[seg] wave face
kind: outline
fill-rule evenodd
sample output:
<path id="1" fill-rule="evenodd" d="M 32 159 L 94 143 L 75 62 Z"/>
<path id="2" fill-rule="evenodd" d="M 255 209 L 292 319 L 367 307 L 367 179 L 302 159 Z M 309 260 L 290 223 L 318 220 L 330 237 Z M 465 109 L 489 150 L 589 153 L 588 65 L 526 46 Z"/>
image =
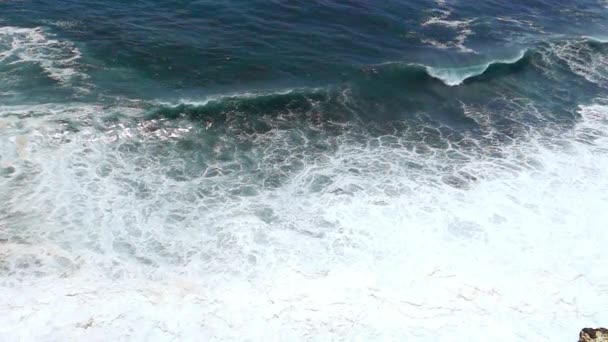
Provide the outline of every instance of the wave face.
<path id="1" fill-rule="evenodd" d="M 410 73 L 414 82 L 418 79 L 427 80 L 431 78 L 437 79 L 447 86 L 458 86 L 468 81 L 498 77 L 524 69 L 537 67 L 548 59 L 553 61 L 566 63 L 571 71 L 586 78 L 593 83 L 601 83 L 605 82 L 604 78 L 606 61 L 604 59 L 605 52 L 608 48 L 608 44 L 602 40 L 591 38 L 583 38 L 573 41 L 557 41 L 541 44 L 529 50 L 521 51 L 516 57 L 504 59 L 498 59 L 487 62 L 457 67 L 434 67 L 421 64 L 410 64 L 397 62 L 380 64 L 379 68 L 392 69 L 400 69 L 404 73 Z M 583 60 L 578 60 L 581 56 L 581 52 L 594 55 L 594 65 L 587 65 L 588 59 L 583 56 Z M 552 66 L 543 66 L 548 69 Z M 591 72 L 596 74 L 587 74 Z"/>
<path id="2" fill-rule="evenodd" d="M 472 78 L 477 77 L 501 68 L 509 68 L 526 63 L 525 59 L 525 52 L 521 52 L 519 56 L 512 59 L 502 60 L 495 60 L 487 63 L 465 67 L 449 68 L 437 68 L 425 66 L 424 67 L 429 75 L 440 80 L 448 86 L 455 86 L 460 85 L 465 81 Z"/>
<path id="3" fill-rule="evenodd" d="M 0 27 L 0 307 L 0 340 L 179 340 L 201 335 L 205 340 L 482 340 L 515 341 L 544 340 L 548 331 L 567 340 L 583 327 L 607 322 L 608 295 L 605 251 L 608 197 L 608 43 L 559 31 L 571 17 L 538 18 L 531 26 L 528 15 L 553 8 L 529 8 L 523 3 L 494 25 L 512 38 L 515 33 L 540 38 L 523 46 L 513 43 L 516 58 L 493 58 L 480 43 L 495 37 L 481 31 L 497 11 L 485 4 L 451 6 L 451 2 L 396 4 L 391 8 L 327 1 L 320 4 L 277 4 L 273 10 L 236 1 L 231 8 L 199 2 L 190 7 L 158 0 L 153 9 L 140 2 L 118 6 L 102 1 L 93 6 L 62 2 L 75 18 L 64 18 L 47 3 L 37 8 L 0 2 L 10 26 Z M 396 61 L 395 47 L 425 52 L 426 59 L 407 54 L 399 63 L 377 63 L 373 55 Z M 268 38 L 279 39 L 273 53 L 288 56 L 267 64 Z M 326 59 L 305 49 L 308 40 L 318 41 Z M 442 64 L 429 50 L 463 58 Z M 404 44 L 396 38 L 411 21 L 416 23 Z M 361 39 L 375 36 L 378 25 L 387 27 L 384 41 Z M 601 11 L 581 12 L 591 28 Z M 562 38 L 546 39 L 551 22 Z M 280 33 L 270 29 L 285 18 L 291 19 Z M 343 26 L 355 15 L 362 15 L 360 26 Z M 214 13 L 216 21 L 203 22 L 201 13 Z M 422 17 L 399 18 L 402 13 L 423 13 Z M 335 16 L 332 26 L 317 20 Z M 341 42 L 341 31 L 355 43 Z M 187 31 L 175 22 L 192 24 Z M 38 15 L 45 25 L 33 26 Z M 259 38 L 241 38 L 246 31 Z M 54 13 L 51 22 L 42 12 Z"/>

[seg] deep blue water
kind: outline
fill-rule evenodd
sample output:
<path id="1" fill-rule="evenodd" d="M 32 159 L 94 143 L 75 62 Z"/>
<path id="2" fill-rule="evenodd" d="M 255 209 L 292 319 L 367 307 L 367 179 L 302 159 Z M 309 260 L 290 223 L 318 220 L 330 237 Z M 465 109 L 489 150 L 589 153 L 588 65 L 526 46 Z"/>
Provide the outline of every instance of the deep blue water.
<path id="1" fill-rule="evenodd" d="M 503 274 L 519 274 L 532 296 L 511 295 L 499 307 L 547 308 L 525 319 L 480 300 L 483 315 L 464 304 L 432 317 L 470 341 L 458 317 L 465 316 L 482 325 L 507 327 L 506 340 L 522 339 L 512 330 L 528 323 L 537 334 L 550 313 L 563 318 L 556 326 L 571 330 L 569 324 L 605 322 L 601 309 L 574 317 L 560 303 L 585 303 L 584 293 L 607 305 L 608 298 L 594 285 L 571 285 L 583 265 L 596 266 L 598 246 L 570 260 L 566 255 L 582 244 L 605 243 L 605 193 L 608 72 L 608 4 L 605 0 L 421 1 L 256 0 L 32 1 L 0 1 L 0 284 L 7 293 L 30 283 L 34 299 L 46 289 L 33 286 L 39 278 L 56 285 L 67 279 L 82 288 L 116 284 L 146 292 L 148 287 L 128 282 L 179 282 L 184 277 L 214 289 L 244 281 L 245 296 L 279 303 L 282 294 L 303 308 L 310 293 L 285 290 L 273 280 L 273 274 L 306 275 L 310 281 L 335 274 L 368 274 L 384 297 L 403 304 L 410 290 L 427 288 L 415 281 L 447 268 L 460 283 L 433 286 L 419 294 L 436 309 L 446 306 L 434 297 L 476 282 L 509 292 L 520 285 Z M 352 337 L 428 340 L 424 323 L 397 330 L 386 321 L 365 320 L 349 311 L 335 316 L 328 304 L 318 310 L 333 318 L 308 317 L 313 333 L 298 325 L 293 331 L 323 341 L 321 330 Z M 344 305 L 381 308 L 369 287 L 338 280 L 317 287 L 336 289 Z M 238 335 L 201 328 L 209 338 L 250 336 L 246 322 L 237 320 L 226 297 L 210 290 L 221 316 Z M 555 275 L 554 288 L 568 288 L 571 296 L 561 301 L 545 291 L 538 274 Z M 5 341 L 25 336 L 21 316 L 5 311 L 16 327 Z M 360 331 L 327 327 L 341 319 L 360 322 Z M 124 326 L 100 325 L 117 338 L 130 336 Z M 485 270 L 481 280 L 466 273 L 472 263 Z M 292 327 L 300 316 L 294 314 L 277 326 Z M 419 260 L 427 260 L 430 269 L 416 268 Z M 136 309 L 124 320 L 139 321 Z M 109 313 L 100 322 L 115 322 Z M 160 308 L 158 317 L 174 312 Z M 246 312 L 257 317 L 260 308 Z M 183 323 L 193 317 L 183 312 Z M 602 274 L 593 279 L 608 281 Z"/>
<path id="2" fill-rule="evenodd" d="M 438 67 L 467 66 L 515 56 L 523 49 L 534 48 L 546 41 L 564 40 L 584 36 L 605 36 L 608 18 L 602 1 L 511 1 L 507 3 L 487 1 L 480 2 L 386 1 L 379 5 L 372 2 L 314 1 L 295 2 L 279 1 L 89 1 L 7 1 L 0 4 L 1 21 L 5 26 L 41 27 L 75 44 L 85 52 L 81 68 L 92 74 L 94 84 L 103 92 L 151 97 L 187 95 L 193 97 L 209 94 L 262 89 L 279 89 L 304 86 L 324 86 L 350 81 L 372 65 L 389 62 L 418 63 Z M 133 78 L 138 78 L 139 87 L 132 87 Z"/>

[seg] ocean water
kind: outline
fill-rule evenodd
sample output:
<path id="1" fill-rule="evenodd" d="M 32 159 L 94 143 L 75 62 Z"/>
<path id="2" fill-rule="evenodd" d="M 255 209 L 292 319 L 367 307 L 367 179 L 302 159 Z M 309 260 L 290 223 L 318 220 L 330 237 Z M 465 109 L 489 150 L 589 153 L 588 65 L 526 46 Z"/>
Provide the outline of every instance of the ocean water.
<path id="1" fill-rule="evenodd" d="M 582 327 L 608 325 L 608 4 L 605 0 L 423 1 L 226 1 L 0 0 L 0 320 L 1 341 L 184 341 L 575 341 Z"/>

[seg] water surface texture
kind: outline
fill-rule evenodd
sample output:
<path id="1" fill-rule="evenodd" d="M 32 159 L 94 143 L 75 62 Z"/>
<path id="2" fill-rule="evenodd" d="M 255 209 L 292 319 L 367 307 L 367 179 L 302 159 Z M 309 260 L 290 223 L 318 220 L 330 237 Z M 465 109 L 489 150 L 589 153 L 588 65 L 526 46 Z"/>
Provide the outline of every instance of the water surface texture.
<path id="1" fill-rule="evenodd" d="M 421 1 L 251 0 L 148 1 L 0 0 L 0 341 L 132 340 L 137 341 L 488 341 L 575 341 L 581 327 L 608 325 L 608 4 L 605 0 Z"/>

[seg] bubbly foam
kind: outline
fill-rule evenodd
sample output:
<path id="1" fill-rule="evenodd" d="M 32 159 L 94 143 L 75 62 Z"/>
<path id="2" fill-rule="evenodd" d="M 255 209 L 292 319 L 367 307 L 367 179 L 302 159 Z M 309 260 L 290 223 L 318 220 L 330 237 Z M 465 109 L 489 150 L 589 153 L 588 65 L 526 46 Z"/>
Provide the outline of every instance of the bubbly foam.
<path id="1" fill-rule="evenodd" d="M 521 51 L 517 56 L 511 59 L 497 60 L 482 64 L 463 67 L 443 68 L 424 66 L 429 75 L 440 80 L 445 84 L 449 86 L 456 86 L 461 84 L 469 78 L 481 75 L 488 70 L 491 65 L 498 64 L 513 64 L 524 58 L 526 51 Z"/>
<path id="2" fill-rule="evenodd" d="M 440 26 L 450 28 L 456 32 L 456 36 L 454 40 L 445 42 L 430 38 L 425 38 L 421 39 L 422 43 L 431 45 L 441 49 L 455 48 L 461 51 L 461 52 L 474 53 L 475 51 L 465 46 L 466 39 L 474 33 L 470 27 L 470 24 L 475 20 L 471 19 L 466 19 L 460 20 L 450 19 L 452 12 L 450 8 L 443 2 L 437 2 L 438 7 L 431 12 L 434 13 L 421 23 L 421 26 L 425 27 L 434 26 Z"/>
<path id="3" fill-rule="evenodd" d="M 599 51 L 595 49 L 593 44 L 580 44 L 580 41 L 573 40 L 564 42 L 554 43 L 550 45 L 550 53 L 554 56 L 565 62 L 573 72 L 591 82 L 601 85 L 608 85 L 608 59 L 607 54 L 603 51 Z M 592 38 L 588 40 L 592 43 L 597 42 L 601 44 L 607 44 L 601 40 Z"/>
<path id="4" fill-rule="evenodd" d="M 28 158 L 13 161 L 14 171 L 1 178 L 0 225 L 2 288 L 0 298 L 3 340 L 124 338 L 154 340 L 200 336 L 206 339 L 266 339 L 429 339 L 482 340 L 539 340 L 551 335 L 570 340 L 582 326 L 599 325 L 608 320 L 604 307 L 608 306 L 608 264 L 602 253 L 606 245 L 608 160 L 606 135 L 608 106 L 599 101 L 580 108 L 581 119 L 574 129 L 560 134 L 560 141 L 546 144 L 534 134 L 509 145 L 493 145 L 466 139 L 457 143 L 430 127 L 414 127 L 406 134 L 372 136 L 353 127 L 338 135 L 314 135 L 315 130 L 273 128 L 262 134 L 237 134 L 229 125 L 205 130 L 188 120 L 94 121 L 108 115 L 103 108 L 86 106 L 79 121 L 93 120 L 90 126 L 71 127 L 60 120 L 23 128 L 4 116 L 8 137 L 0 141 L 4 151 L 16 145 L 17 133 L 29 141 L 23 148 Z M 469 115 L 483 121 L 484 114 L 469 107 Z M 295 119 L 287 113 L 278 121 Z M 64 109 L 66 119 L 75 113 Z M 413 140 L 418 130 L 425 135 Z"/>
<path id="5" fill-rule="evenodd" d="M 48 76 L 50 78 L 62 84 L 67 84 L 76 79 L 86 79 L 87 75 L 78 70 L 78 61 L 82 55 L 78 48 L 71 42 L 54 39 L 52 34 L 46 32 L 41 28 L 27 28 L 9 27 L 0 27 L 0 63 L 10 65 L 18 65 L 22 63 L 34 63 L 40 66 Z"/>

